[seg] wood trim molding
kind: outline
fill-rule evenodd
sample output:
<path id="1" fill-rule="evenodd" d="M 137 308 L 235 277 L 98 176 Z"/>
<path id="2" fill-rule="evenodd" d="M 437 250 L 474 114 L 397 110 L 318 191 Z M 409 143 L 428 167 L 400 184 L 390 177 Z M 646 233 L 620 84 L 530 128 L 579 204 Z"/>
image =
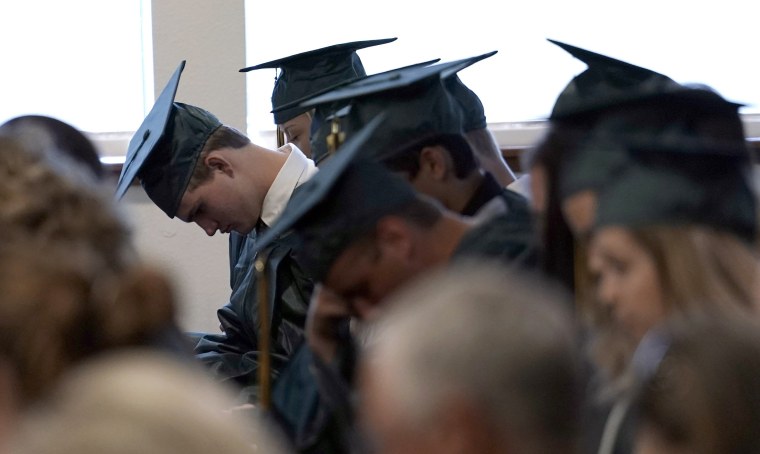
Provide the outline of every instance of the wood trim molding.
<path id="1" fill-rule="evenodd" d="M 521 167 L 521 158 L 524 153 L 532 147 L 526 146 L 515 146 L 513 147 L 502 147 L 501 150 L 502 154 L 512 170 L 515 172 L 521 173 L 524 171 Z M 121 172 L 122 167 L 122 163 L 116 162 L 103 163 L 107 173 L 107 174 L 112 177 L 118 178 Z M 747 140 L 750 149 L 755 160 L 760 163 L 760 137 L 755 138 L 751 138 Z"/>
<path id="2" fill-rule="evenodd" d="M 525 171 L 521 167 L 521 158 L 524 153 L 532 147 L 529 146 L 516 146 L 512 147 L 502 147 L 501 149 L 502 155 L 505 159 L 510 167 L 514 172 L 521 173 Z M 756 163 L 760 164 L 760 137 L 747 138 L 748 146 Z"/>

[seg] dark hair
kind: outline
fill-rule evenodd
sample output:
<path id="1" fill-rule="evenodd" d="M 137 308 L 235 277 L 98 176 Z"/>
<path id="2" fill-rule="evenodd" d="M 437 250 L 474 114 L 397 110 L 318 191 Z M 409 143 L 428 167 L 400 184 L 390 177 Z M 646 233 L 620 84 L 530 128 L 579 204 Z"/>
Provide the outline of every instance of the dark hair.
<path id="1" fill-rule="evenodd" d="M 546 192 L 546 201 L 545 210 L 539 223 L 542 238 L 541 265 L 546 275 L 559 281 L 570 291 L 575 291 L 576 270 L 575 259 L 576 254 L 574 237 L 562 213 L 562 204 L 559 179 L 562 171 L 562 163 L 563 155 L 569 153 L 578 146 L 583 137 L 584 127 L 588 127 L 582 122 L 561 122 L 553 121 L 546 135 L 528 155 L 525 159 L 525 168 L 540 167 L 545 170 Z"/>
<path id="2" fill-rule="evenodd" d="M 36 115 L 26 115 L 13 118 L 0 126 L 0 133 L 19 139 L 23 143 L 34 141 L 34 145 L 28 148 L 36 148 L 41 147 L 48 151 L 65 155 L 84 167 L 98 179 L 102 179 L 104 175 L 104 169 L 100 161 L 98 153 L 93 144 L 82 132 L 67 123 L 51 117 Z"/>
<path id="3" fill-rule="evenodd" d="M 297 253 L 299 265 L 314 279 L 318 281 L 323 280 L 339 256 L 352 246 L 362 244 L 373 245 L 376 238 L 376 228 L 378 220 L 389 215 L 399 217 L 413 225 L 423 228 L 430 228 L 442 218 L 442 210 L 435 201 L 421 196 L 417 196 L 395 209 L 365 222 L 359 221 L 338 227 L 332 222 L 318 228 L 305 229 L 298 232 L 298 243 Z"/>
<path id="4" fill-rule="evenodd" d="M 422 149 L 426 147 L 439 146 L 443 147 L 447 151 L 453 162 L 453 168 L 455 176 L 460 179 L 466 177 L 476 170 L 478 166 L 472 149 L 468 141 L 463 135 L 457 134 L 440 134 L 415 142 L 413 145 L 405 147 L 399 152 L 384 160 L 383 164 L 391 170 L 395 172 L 403 172 L 408 173 L 411 178 L 414 178 L 420 170 L 419 160 Z"/>
<path id="5" fill-rule="evenodd" d="M 250 139 L 245 135 L 239 131 L 227 125 L 222 125 L 211 134 L 205 143 L 204 147 L 199 156 L 188 186 L 188 190 L 196 188 L 207 180 L 211 174 L 211 170 L 205 163 L 205 157 L 213 151 L 223 148 L 241 149 L 251 143 Z"/>
<path id="6" fill-rule="evenodd" d="M 383 216 L 394 216 L 400 218 L 414 226 L 426 229 L 433 227 L 443 216 L 439 203 L 433 199 L 422 196 L 418 196 L 408 203 L 396 210 Z M 376 228 L 377 223 L 374 223 L 372 227 L 358 236 L 356 241 L 367 241 L 374 240 L 376 232 Z"/>

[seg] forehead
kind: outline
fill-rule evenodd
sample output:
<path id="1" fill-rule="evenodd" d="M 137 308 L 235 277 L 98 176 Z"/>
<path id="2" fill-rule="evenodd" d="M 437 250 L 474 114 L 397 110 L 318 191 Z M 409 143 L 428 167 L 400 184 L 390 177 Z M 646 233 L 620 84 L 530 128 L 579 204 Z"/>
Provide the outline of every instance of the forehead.
<path id="1" fill-rule="evenodd" d="M 308 113 L 303 113 L 283 123 L 280 127 L 284 130 L 289 130 L 299 128 L 309 128 L 311 123 L 311 115 L 307 112 Z"/>
<path id="2" fill-rule="evenodd" d="M 349 293 L 368 280 L 371 274 L 371 270 L 370 266 L 372 257 L 370 243 L 361 240 L 359 243 L 351 245 L 342 252 L 334 261 L 325 279 L 324 284 L 336 293 L 341 294 Z"/>
<path id="3" fill-rule="evenodd" d="M 589 247 L 589 252 L 603 255 L 613 253 L 618 254 L 635 255 L 646 254 L 647 252 L 643 245 L 637 241 L 630 231 L 623 227 L 613 226 L 601 228 L 591 236 Z"/>

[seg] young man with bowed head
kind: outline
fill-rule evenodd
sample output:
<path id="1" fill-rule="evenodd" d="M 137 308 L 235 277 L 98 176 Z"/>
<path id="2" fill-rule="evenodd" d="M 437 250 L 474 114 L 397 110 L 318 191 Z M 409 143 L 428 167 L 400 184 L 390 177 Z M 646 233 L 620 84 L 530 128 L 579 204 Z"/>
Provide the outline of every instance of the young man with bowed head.
<path id="1" fill-rule="evenodd" d="M 173 101 L 185 62 L 181 63 L 130 143 L 127 159 L 118 184 L 117 197 L 122 197 L 134 179 L 138 178 L 150 199 L 170 217 L 197 224 L 208 234 L 237 232 L 243 235 L 258 235 L 277 219 L 293 191 L 316 172 L 315 165 L 292 144 L 280 150 L 271 150 L 254 144 L 242 133 L 224 124 L 211 113 L 198 107 Z M 201 336 L 196 347 L 196 354 L 220 380 L 230 380 L 244 388 L 249 400 L 256 401 L 256 374 L 259 366 L 258 329 L 260 323 L 258 308 L 260 302 L 251 257 L 236 257 L 231 282 L 233 291 L 229 302 L 217 312 L 224 334 Z M 279 370 L 302 339 L 303 326 L 313 285 L 293 257 L 288 236 L 283 236 L 269 245 L 267 267 L 274 284 L 270 286 L 267 302 L 272 309 L 272 340 L 273 370 Z"/>

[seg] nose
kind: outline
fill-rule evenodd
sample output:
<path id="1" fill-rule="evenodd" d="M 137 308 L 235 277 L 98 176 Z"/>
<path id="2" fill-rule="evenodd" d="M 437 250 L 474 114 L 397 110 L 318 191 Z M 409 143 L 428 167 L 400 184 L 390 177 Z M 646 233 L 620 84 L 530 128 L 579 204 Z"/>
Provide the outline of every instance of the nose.
<path id="1" fill-rule="evenodd" d="M 208 236 L 213 236 L 218 229 L 218 223 L 208 220 L 204 219 L 196 221 L 196 223 L 201 229 L 205 231 Z"/>
<path id="2" fill-rule="evenodd" d="M 601 276 L 597 284 L 597 297 L 600 302 L 606 306 L 612 306 L 616 303 L 617 297 L 617 293 L 616 286 L 612 279 L 608 276 Z"/>

